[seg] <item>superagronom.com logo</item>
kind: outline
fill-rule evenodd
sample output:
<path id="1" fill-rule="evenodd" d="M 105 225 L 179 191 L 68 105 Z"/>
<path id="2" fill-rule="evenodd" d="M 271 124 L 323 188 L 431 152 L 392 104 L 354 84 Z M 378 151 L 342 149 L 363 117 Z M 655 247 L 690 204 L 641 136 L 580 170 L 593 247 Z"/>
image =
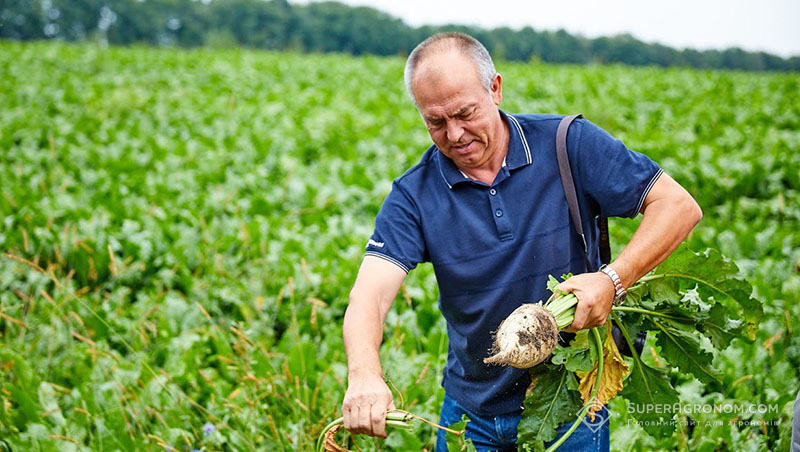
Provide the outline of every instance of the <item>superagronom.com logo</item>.
<path id="1" fill-rule="evenodd" d="M 596 397 L 593 397 L 579 410 L 577 414 L 580 418 L 582 423 L 588 427 L 591 431 L 595 433 L 604 425 L 616 414 L 607 409 Z M 581 416 L 585 408 L 587 410 L 587 415 Z M 593 414 L 588 414 L 590 411 Z"/>

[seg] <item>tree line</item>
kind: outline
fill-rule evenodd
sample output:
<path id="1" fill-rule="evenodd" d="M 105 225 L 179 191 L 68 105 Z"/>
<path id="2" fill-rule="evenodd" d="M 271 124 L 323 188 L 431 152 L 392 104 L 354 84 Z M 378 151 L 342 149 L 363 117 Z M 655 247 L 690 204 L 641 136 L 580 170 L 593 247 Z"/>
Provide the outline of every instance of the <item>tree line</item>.
<path id="1" fill-rule="evenodd" d="M 223 47 L 241 46 L 266 49 L 317 52 L 344 52 L 354 54 L 407 55 L 417 43 L 434 33 L 447 30 L 463 31 L 478 38 L 497 59 L 581 64 L 598 63 L 618 63 L 632 65 L 683 66 L 714 69 L 736 69 L 760 71 L 800 71 L 800 56 L 785 58 L 763 52 L 750 52 L 737 48 L 714 50 L 677 49 L 662 45 L 642 42 L 629 35 L 594 38 L 573 35 L 565 31 L 537 31 L 530 27 L 515 29 L 504 27 L 489 29 L 457 25 L 411 27 L 399 19 L 370 7 L 352 7 L 336 2 L 316 2 L 303 5 L 291 4 L 283 0 L 0 0 L 0 38 L 20 40 L 40 40 L 55 39 L 69 41 L 95 40 L 114 45 L 140 44 L 193 47 L 200 46 Z"/>

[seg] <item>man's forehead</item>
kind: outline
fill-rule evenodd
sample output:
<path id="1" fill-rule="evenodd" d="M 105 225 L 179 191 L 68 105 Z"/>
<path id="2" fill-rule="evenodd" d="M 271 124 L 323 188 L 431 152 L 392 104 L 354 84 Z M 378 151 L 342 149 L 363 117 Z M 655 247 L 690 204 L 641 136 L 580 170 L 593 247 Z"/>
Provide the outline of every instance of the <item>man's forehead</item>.
<path id="1" fill-rule="evenodd" d="M 444 54 L 439 58 L 432 56 L 423 63 L 414 77 L 412 89 L 418 105 L 420 107 L 429 107 L 445 111 L 437 111 L 437 115 L 444 113 L 453 114 L 466 105 L 485 93 L 485 89 L 481 83 L 479 73 L 471 59 L 460 55 Z M 421 111 L 429 109 L 422 108 Z"/>

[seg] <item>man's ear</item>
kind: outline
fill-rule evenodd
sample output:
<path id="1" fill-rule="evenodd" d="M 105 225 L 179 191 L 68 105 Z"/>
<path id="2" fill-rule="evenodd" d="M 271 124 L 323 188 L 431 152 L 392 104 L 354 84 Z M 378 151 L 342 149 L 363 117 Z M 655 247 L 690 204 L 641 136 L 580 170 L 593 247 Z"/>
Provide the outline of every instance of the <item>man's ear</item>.
<path id="1" fill-rule="evenodd" d="M 495 105 L 499 105 L 502 100 L 502 78 L 501 74 L 497 73 L 494 77 L 490 89 L 491 90 L 490 94 Z"/>

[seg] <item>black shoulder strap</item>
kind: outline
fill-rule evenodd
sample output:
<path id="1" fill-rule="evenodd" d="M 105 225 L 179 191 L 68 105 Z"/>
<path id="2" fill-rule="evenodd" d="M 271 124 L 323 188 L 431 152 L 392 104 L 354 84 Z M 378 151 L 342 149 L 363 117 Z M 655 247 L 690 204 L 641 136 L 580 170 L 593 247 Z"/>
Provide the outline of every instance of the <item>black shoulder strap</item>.
<path id="1" fill-rule="evenodd" d="M 584 249 L 584 255 L 587 271 L 592 272 L 594 269 L 588 257 L 588 249 L 582 222 L 573 178 L 567 154 L 567 133 L 570 125 L 576 119 L 583 116 L 580 114 L 564 117 L 558 126 L 556 138 L 556 148 L 560 174 L 570 214 L 577 232 L 581 238 Z M 607 218 L 598 218 L 599 236 L 599 249 L 601 262 L 607 265 L 610 261 L 610 244 Z M 625 356 L 633 356 L 632 352 L 624 339 L 620 329 L 616 323 L 612 322 L 612 336 L 620 351 Z M 647 337 L 647 330 L 642 330 L 638 334 L 634 344 L 637 354 L 641 353 Z M 572 338 L 560 337 L 560 344 L 567 344 Z M 560 336 L 567 336 L 563 332 Z"/>
<path id="2" fill-rule="evenodd" d="M 578 118 L 583 118 L 582 113 L 564 117 L 559 124 L 556 136 L 556 147 L 559 170 L 563 187 L 571 218 L 572 218 L 576 231 L 581 239 L 584 250 L 584 256 L 587 270 L 591 272 L 595 270 L 589 258 L 588 248 L 585 234 L 583 229 L 583 225 L 567 150 L 567 135 L 569 127 L 574 120 Z M 606 218 L 598 218 L 598 225 L 600 230 L 599 243 L 601 261 L 606 264 L 610 262 L 610 245 L 608 231 L 608 224 Z"/>

